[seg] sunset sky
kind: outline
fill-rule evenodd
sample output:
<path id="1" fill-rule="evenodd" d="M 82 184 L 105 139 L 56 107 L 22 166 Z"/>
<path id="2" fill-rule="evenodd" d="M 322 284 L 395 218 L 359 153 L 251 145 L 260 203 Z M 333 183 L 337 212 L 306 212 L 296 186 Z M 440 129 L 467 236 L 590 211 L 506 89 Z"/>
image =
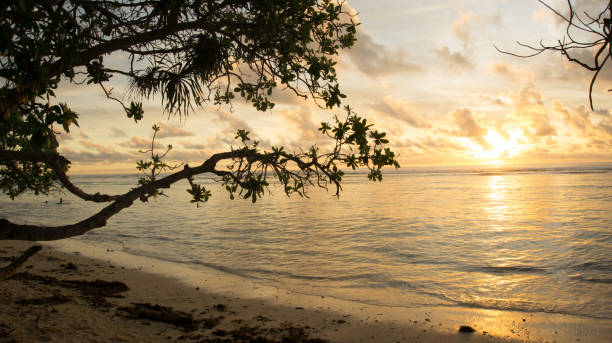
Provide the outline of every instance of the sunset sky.
<path id="1" fill-rule="evenodd" d="M 549 10 L 534 0 L 383 0 L 349 0 L 348 4 L 358 13 L 359 26 L 358 40 L 354 48 L 341 53 L 338 71 L 343 92 L 348 96 L 344 102 L 388 134 L 402 166 L 445 165 L 548 164 L 612 161 L 612 94 L 606 93 L 612 86 L 612 72 L 609 68 L 601 74 L 594 91 L 595 113 L 588 108 L 589 72 L 565 61 L 563 56 L 547 53 L 527 60 L 502 54 L 493 47 L 519 53 L 525 52 L 514 41 L 535 44 L 541 39 L 550 43 L 563 38 L 564 28 Z M 229 150 L 237 129 L 246 129 L 266 147 L 284 145 L 290 150 L 324 143 L 317 130 L 321 121 L 329 121 L 335 115 L 343 115 L 342 110 L 324 110 L 284 92 L 275 93 L 276 106 L 271 112 L 258 112 L 242 101 L 233 102 L 233 107 L 208 107 L 181 119 L 163 114 L 158 100 L 145 102 L 145 118 L 137 124 L 126 116 L 119 104 L 105 99 L 101 89 L 94 87 L 65 85 L 58 90 L 59 100 L 65 101 L 80 114 L 80 128 L 74 127 L 69 135 L 60 134 L 61 152 L 72 161 L 72 173 L 135 172 L 135 161 L 144 157 L 137 151 L 150 145 L 153 123 L 161 125 L 158 143 L 174 146 L 169 159 L 200 163 L 210 154 Z M 119 95 L 125 90 L 125 83 L 117 79 L 112 83 L 114 94 Z M 580 0 L 580 6 L 600 6 L 607 1 Z M 566 11 L 566 1 L 551 0 L 550 5 Z M 110 63 L 122 63 L 124 56 L 115 55 L 105 57 Z M 579 55 L 588 57 L 591 51 L 584 51 Z"/>

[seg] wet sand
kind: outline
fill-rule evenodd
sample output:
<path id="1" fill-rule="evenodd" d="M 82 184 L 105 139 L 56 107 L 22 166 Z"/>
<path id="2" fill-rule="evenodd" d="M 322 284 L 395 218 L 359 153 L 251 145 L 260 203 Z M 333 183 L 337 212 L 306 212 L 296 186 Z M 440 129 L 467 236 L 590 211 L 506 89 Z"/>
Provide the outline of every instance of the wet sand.
<path id="1" fill-rule="evenodd" d="M 398 308 L 378 306 L 320 296 L 298 294 L 286 290 L 260 285 L 245 279 L 213 270 L 203 273 L 181 265 L 88 247 L 74 241 L 47 245 L 27 262 L 14 277 L 0 282 L 0 342 L 325 342 L 553 342 L 605 342 L 610 340 L 611 321 L 580 319 L 570 316 L 448 307 Z M 31 246 L 32 242 L 0 241 L 0 268 Z M 469 333 L 458 332 L 461 325 L 468 325 L 476 331 Z"/>

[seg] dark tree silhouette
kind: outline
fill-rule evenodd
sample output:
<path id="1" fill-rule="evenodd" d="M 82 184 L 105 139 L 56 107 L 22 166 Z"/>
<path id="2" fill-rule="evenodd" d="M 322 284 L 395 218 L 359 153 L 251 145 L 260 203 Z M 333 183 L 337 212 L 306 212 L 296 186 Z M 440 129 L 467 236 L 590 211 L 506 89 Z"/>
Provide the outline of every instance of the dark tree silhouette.
<path id="1" fill-rule="evenodd" d="M 270 177 L 278 179 L 287 195 L 296 193 L 304 197 L 308 186 L 334 186 L 339 194 L 343 173 L 340 166 L 368 168 L 370 180 L 382 180 L 381 168 L 390 165 L 398 167 L 394 153 L 388 148 L 385 134 L 372 130 L 371 125 L 346 106 L 346 119 L 335 118 L 332 123 L 323 123 L 319 131 L 331 139 L 331 149 L 323 153 L 315 145 L 295 153 L 276 146 L 265 152 L 250 140 L 248 131 L 239 130 L 236 136 L 239 146 L 228 151 L 215 154 L 198 166 L 183 165 L 181 170 L 161 178 L 159 174 L 176 168 L 163 162 L 165 154 L 156 152 L 152 143 L 149 160 L 138 162 L 137 168 L 145 173 L 136 187 L 121 195 L 92 194 L 82 190 L 71 182 L 67 174 L 71 162 L 59 154 L 55 130 L 69 130 L 79 117 L 69 106 L 55 101 L 55 91 L 61 79 L 76 84 L 98 84 L 109 100 L 117 101 L 128 117 L 138 121 L 145 115 L 138 98 L 160 94 L 165 112 L 185 116 L 195 108 L 207 104 L 228 104 L 238 95 L 262 112 L 274 106 L 269 97 L 275 87 L 281 87 L 301 97 L 314 99 L 321 107 L 332 108 L 339 106 L 344 95 L 340 92 L 335 67 L 338 51 L 352 46 L 355 40 L 356 24 L 341 2 L 329 0 L 19 0 L 0 3 L 0 111 L 0 189 L 13 198 L 26 191 L 44 195 L 61 186 L 85 201 L 110 202 L 108 206 L 83 221 L 68 225 L 52 227 L 16 224 L 0 218 L 0 239 L 55 240 L 78 235 L 105 225 L 108 219 L 137 200 L 146 201 L 181 179 L 188 179 L 193 203 L 203 203 L 210 197 L 210 191 L 194 181 L 193 176 L 204 173 L 216 175 L 223 183 L 231 198 L 238 196 L 255 201 L 264 194 Z M 107 81 L 116 76 L 126 77 L 130 83 L 128 95 L 133 99 L 129 104 L 112 94 Z M 122 67 L 108 67 L 104 58 L 112 53 L 126 57 Z"/>
<path id="2" fill-rule="evenodd" d="M 594 109 L 592 94 L 595 83 L 600 73 L 612 57 L 612 18 L 612 1 L 604 0 L 595 14 L 587 11 L 580 13 L 575 10 L 575 6 L 568 0 L 568 10 L 567 15 L 558 9 L 554 8 L 542 0 L 537 0 L 546 7 L 566 24 L 565 36 L 554 44 L 545 44 L 542 40 L 538 46 L 529 45 L 517 42 L 519 45 L 532 51 L 527 54 L 520 54 L 496 49 L 503 53 L 519 57 L 532 57 L 547 51 L 560 52 L 567 60 L 593 72 L 589 88 L 589 103 L 592 111 Z M 578 57 L 577 51 L 586 49 L 594 51 L 592 59 Z"/>

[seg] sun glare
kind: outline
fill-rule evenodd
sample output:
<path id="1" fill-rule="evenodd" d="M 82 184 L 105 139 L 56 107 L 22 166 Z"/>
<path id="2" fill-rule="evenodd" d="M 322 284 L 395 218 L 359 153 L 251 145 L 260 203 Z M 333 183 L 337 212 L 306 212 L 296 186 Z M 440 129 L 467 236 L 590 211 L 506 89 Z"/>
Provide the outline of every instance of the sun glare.
<path id="1" fill-rule="evenodd" d="M 489 130 L 486 136 L 483 137 L 486 144 L 480 144 L 475 146 L 471 153 L 473 156 L 484 161 L 485 163 L 497 165 L 505 163 L 504 159 L 513 158 L 518 155 L 521 151 L 525 149 L 523 135 L 519 129 L 507 131 L 507 139 L 495 130 Z"/>

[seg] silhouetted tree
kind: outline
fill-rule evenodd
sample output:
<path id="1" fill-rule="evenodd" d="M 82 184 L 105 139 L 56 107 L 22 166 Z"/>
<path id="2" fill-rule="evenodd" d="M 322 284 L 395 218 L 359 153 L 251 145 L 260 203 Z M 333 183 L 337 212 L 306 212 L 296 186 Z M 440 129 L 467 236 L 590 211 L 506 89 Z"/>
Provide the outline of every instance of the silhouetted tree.
<path id="1" fill-rule="evenodd" d="M 169 114 L 186 115 L 199 105 L 229 103 L 237 96 L 241 96 L 262 112 L 274 106 L 269 97 L 275 87 L 283 87 L 300 97 L 313 99 L 322 107 L 331 108 L 339 106 L 344 95 L 340 91 L 335 70 L 337 51 L 354 45 L 356 25 L 341 3 L 335 0 L 21 0 L 1 2 L 0 7 L 0 141 L 0 189 L 13 198 L 26 191 L 43 195 L 60 186 L 84 200 L 111 203 L 89 218 L 74 224 L 52 227 L 15 224 L 0 218 L 0 239 L 53 240 L 74 236 L 105 225 L 108 219 L 137 200 L 146 201 L 181 179 L 189 180 L 192 202 L 198 204 L 208 200 L 211 191 L 194 182 L 193 175 L 211 173 L 221 179 L 231 198 L 238 196 L 255 201 L 265 193 L 270 176 L 278 179 L 287 195 L 296 193 L 304 197 L 307 186 L 335 186 L 337 195 L 340 190 L 343 173 L 339 166 L 368 167 L 370 180 L 381 180 L 381 168 L 390 165 L 398 166 L 393 152 L 386 145 L 385 133 L 373 131 L 370 124 L 347 108 L 347 119 L 322 124 L 319 130 L 333 141 L 331 150 L 322 153 L 315 145 L 298 153 L 287 152 L 283 147 L 274 147 L 269 151 L 260 150 L 256 141 L 251 143 L 248 132 L 239 129 L 236 137 L 241 147 L 213 155 L 200 165 L 193 167 L 186 165 L 180 170 L 164 177 L 158 175 L 173 168 L 163 161 L 164 155 L 149 149 L 150 160 L 138 162 L 137 168 L 147 173 L 138 182 L 138 186 L 121 195 L 89 194 L 71 183 L 66 173 L 71 162 L 58 153 L 58 143 L 54 129 L 61 127 L 66 133 L 79 117 L 68 105 L 55 102 L 55 91 L 61 79 L 76 84 L 97 84 L 110 100 L 117 101 L 128 116 L 138 122 L 143 116 L 142 102 L 132 101 L 128 104 L 113 95 L 107 84 L 110 79 L 119 75 L 130 80 L 129 95 L 136 99 L 161 94 L 164 110 Z M 104 58 L 113 52 L 126 57 L 122 67 L 110 68 Z M 230 167 L 217 167 L 224 160 Z"/>
<path id="2" fill-rule="evenodd" d="M 594 85 L 600 73 L 612 57 L 612 32 L 612 1 L 604 0 L 594 14 L 587 11 L 580 13 L 575 10 L 575 6 L 568 0 L 568 10 L 566 14 L 559 10 L 554 8 L 542 0 L 537 0 L 550 10 L 566 24 L 565 35 L 562 39 L 557 40 L 556 44 L 545 44 L 542 40 L 538 46 L 529 45 L 518 42 L 520 46 L 527 48 L 533 52 L 525 55 L 499 50 L 504 53 L 520 57 L 532 57 L 547 51 L 559 52 L 569 61 L 577 64 L 593 73 L 589 88 L 589 104 L 593 111 L 593 103 L 592 94 Z M 592 58 L 579 57 L 576 51 L 585 49 L 593 51 Z"/>

